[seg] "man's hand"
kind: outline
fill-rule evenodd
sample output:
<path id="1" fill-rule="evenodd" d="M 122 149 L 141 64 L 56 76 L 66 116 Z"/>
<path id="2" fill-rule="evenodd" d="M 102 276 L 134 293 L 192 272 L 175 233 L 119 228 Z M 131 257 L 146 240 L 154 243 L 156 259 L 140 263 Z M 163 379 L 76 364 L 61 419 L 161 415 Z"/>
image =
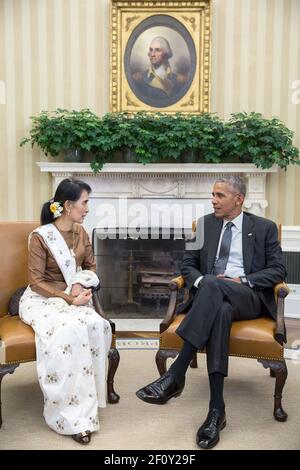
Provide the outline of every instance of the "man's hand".
<path id="1" fill-rule="evenodd" d="M 77 296 L 75 296 L 72 304 L 76 306 L 82 306 L 87 304 L 92 297 L 92 293 L 91 289 L 83 289 L 82 293 L 81 291 Z"/>
<path id="2" fill-rule="evenodd" d="M 235 282 L 241 284 L 241 281 L 239 277 L 235 278 L 231 278 L 227 277 L 223 274 L 216 275 L 218 276 L 216 277 L 221 278 L 227 281 L 230 281 Z"/>

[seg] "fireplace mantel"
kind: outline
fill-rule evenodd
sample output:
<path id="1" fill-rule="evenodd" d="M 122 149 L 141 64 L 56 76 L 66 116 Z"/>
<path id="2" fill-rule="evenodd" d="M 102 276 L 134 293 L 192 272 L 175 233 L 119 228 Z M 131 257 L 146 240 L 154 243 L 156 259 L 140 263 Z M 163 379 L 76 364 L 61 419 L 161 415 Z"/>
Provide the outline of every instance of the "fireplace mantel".
<path id="1" fill-rule="evenodd" d="M 274 166 L 269 169 L 261 169 L 252 164 L 226 163 L 222 164 L 218 164 L 172 163 L 147 164 L 145 165 L 138 163 L 106 163 L 96 177 L 111 175 L 135 174 L 142 175 L 148 175 L 148 174 L 160 176 L 165 175 L 178 175 L 182 174 L 187 175 L 212 174 L 217 175 L 230 173 L 262 176 L 268 173 L 273 173 L 278 171 L 278 167 Z M 89 163 L 36 162 L 42 172 L 48 172 L 55 176 L 78 175 L 95 175 Z"/>
<path id="2" fill-rule="evenodd" d="M 130 200 L 142 200 L 150 204 L 147 200 L 164 201 L 172 199 L 176 199 L 179 203 L 188 200 L 203 202 L 209 212 L 211 208 L 210 200 L 213 183 L 218 177 L 230 174 L 244 175 L 247 185 L 247 197 L 244 205 L 246 210 L 259 215 L 264 216 L 268 202 L 266 198 L 266 174 L 277 172 L 279 168 L 275 167 L 266 170 L 260 169 L 251 164 L 193 164 L 181 163 L 164 164 L 110 163 L 104 165 L 103 170 L 95 174 L 88 163 L 71 163 L 37 162 L 41 172 L 48 172 L 52 174 L 53 192 L 61 180 L 67 177 L 74 177 L 85 180 L 92 187 L 91 206 L 92 211 L 97 205 L 110 201 L 115 201 L 119 198 L 126 198 Z M 89 230 L 92 223 L 91 219 L 94 212 L 86 221 Z"/>
<path id="3" fill-rule="evenodd" d="M 151 164 L 144 165 L 140 164 L 106 164 L 101 172 L 94 174 L 88 163 L 71 163 L 37 162 L 41 172 L 48 172 L 52 175 L 53 195 L 59 182 L 66 177 L 75 177 L 88 182 L 92 189 L 90 201 L 90 212 L 84 224 L 90 235 L 93 228 L 97 226 L 97 211 L 99 207 L 107 202 L 111 204 L 123 196 L 134 201 L 147 203 L 168 201 L 181 202 L 192 199 L 206 203 L 207 210 L 211 212 L 211 196 L 212 184 L 217 178 L 227 174 L 239 174 L 245 177 L 247 184 L 247 198 L 245 202 L 245 207 L 248 211 L 258 215 L 264 216 L 268 203 L 266 196 L 267 173 L 278 173 L 278 166 L 265 170 L 259 169 L 251 164 Z M 283 226 L 282 243 L 283 250 L 288 252 L 299 251 L 300 227 L 293 226 L 289 227 Z M 287 300 L 286 311 L 287 316 L 296 316 L 299 295 L 297 290 L 296 295 L 291 294 Z"/>

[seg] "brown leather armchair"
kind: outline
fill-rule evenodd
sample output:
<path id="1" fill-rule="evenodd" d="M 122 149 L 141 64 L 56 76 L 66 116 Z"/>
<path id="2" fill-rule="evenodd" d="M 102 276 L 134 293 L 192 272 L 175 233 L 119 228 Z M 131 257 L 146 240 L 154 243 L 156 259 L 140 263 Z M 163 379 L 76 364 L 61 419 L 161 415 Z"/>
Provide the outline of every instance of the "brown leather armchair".
<path id="1" fill-rule="evenodd" d="M 287 369 L 283 354 L 284 350 L 283 344 L 286 340 L 286 333 L 284 319 L 284 298 L 289 294 L 289 289 L 286 284 L 282 283 L 275 286 L 274 292 L 277 302 L 277 319 L 276 323 L 271 317 L 261 317 L 258 319 L 233 322 L 230 338 L 230 345 L 229 352 L 230 356 L 234 356 L 257 359 L 262 364 L 264 368 L 269 368 L 271 376 L 276 378 L 275 386 L 274 405 L 274 418 L 279 421 L 285 421 L 287 418 L 287 413 L 283 410 L 281 402 L 282 392 L 287 376 Z M 156 355 L 156 364 L 161 376 L 166 370 L 166 360 L 171 357 L 175 358 L 183 345 L 183 341 L 175 332 L 184 317 L 184 314 L 176 314 L 178 290 L 185 287 L 185 279 L 181 276 L 172 280 L 169 285 L 170 291 L 170 299 L 167 313 L 164 319 L 160 324 L 159 349 Z M 197 357 L 195 357 L 191 363 L 191 367 L 197 367 Z M 282 233 L 279 226 L 279 234 Z"/>
<path id="2" fill-rule="evenodd" d="M 28 283 L 27 269 L 28 251 L 28 236 L 31 231 L 39 225 L 37 222 L 0 222 L 0 229 L 1 264 L 0 277 L 0 428 L 2 424 L 1 401 L 1 385 L 3 377 L 8 373 L 12 374 L 21 363 L 26 362 L 35 361 L 36 357 L 35 352 L 35 341 L 34 332 L 31 327 L 22 322 L 18 315 L 12 316 L 8 314 L 8 304 L 13 293 L 19 288 L 26 286 Z M 114 376 L 119 363 L 119 353 L 115 346 L 116 342 L 115 325 L 110 321 L 113 334 L 111 348 L 109 352 L 109 362 L 107 382 L 107 396 L 109 403 L 118 403 L 120 396 L 114 392 Z M 104 316 L 96 291 L 93 291 L 93 297 L 94 307 L 101 316 Z"/>

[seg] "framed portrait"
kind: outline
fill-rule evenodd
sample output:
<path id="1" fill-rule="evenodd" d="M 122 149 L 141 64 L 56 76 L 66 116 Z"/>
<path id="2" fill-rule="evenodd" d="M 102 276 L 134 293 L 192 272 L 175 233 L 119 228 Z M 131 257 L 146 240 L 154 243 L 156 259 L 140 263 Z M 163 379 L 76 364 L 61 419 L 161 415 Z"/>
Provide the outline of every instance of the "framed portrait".
<path id="1" fill-rule="evenodd" d="M 195 113 L 208 112 L 210 107 L 210 61 L 211 39 L 211 0 L 171 1 L 139 1 L 111 0 L 111 69 L 110 88 L 111 112 L 131 112 L 146 111 L 174 113 L 178 112 Z"/>

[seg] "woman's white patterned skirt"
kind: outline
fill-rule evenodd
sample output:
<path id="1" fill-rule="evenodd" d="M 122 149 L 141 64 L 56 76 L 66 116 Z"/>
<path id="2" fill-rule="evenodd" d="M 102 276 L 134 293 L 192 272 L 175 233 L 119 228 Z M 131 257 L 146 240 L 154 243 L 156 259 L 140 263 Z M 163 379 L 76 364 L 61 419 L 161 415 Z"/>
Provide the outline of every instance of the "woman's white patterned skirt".
<path id="1" fill-rule="evenodd" d="M 47 423 L 52 429 L 61 434 L 71 435 L 88 430 L 92 432 L 99 429 L 98 412 L 97 407 L 106 407 L 106 368 L 107 356 L 111 343 L 111 329 L 108 321 L 99 316 L 91 306 L 72 306 L 60 298 L 46 298 L 34 292 L 28 287 L 21 299 L 19 313 L 23 321 L 32 327 L 35 332 L 37 367 L 38 378 L 44 397 L 44 416 Z"/>

